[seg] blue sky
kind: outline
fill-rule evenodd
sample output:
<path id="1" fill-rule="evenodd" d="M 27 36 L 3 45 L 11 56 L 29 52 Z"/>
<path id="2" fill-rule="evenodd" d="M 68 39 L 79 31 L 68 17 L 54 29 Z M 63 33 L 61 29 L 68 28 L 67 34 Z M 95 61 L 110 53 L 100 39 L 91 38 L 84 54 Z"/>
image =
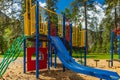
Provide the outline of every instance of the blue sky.
<path id="1" fill-rule="evenodd" d="M 64 9 L 70 7 L 70 3 L 74 0 L 60 0 L 57 4 L 58 8 L 57 13 L 61 13 L 59 12 L 66 10 Z"/>
<path id="2" fill-rule="evenodd" d="M 75 0 L 59 0 L 59 3 L 58 1 L 57 6 L 58 8 L 56 12 L 58 13 L 62 13 L 60 12 L 65 10 L 65 8 L 69 8 L 70 7 L 70 3 Z M 91 1 L 90 3 L 88 2 L 89 5 L 91 2 L 99 3 L 100 4 L 104 4 L 104 1 L 106 0 L 89 0 Z M 39 2 L 43 2 L 40 4 L 43 6 L 47 5 L 45 3 L 46 0 L 39 0 Z"/>
<path id="3" fill-rule="evenodd" d="M 59 0 L 58 4 L 57 2 L 58 10 L 56 11 L 59 15 L 60 14 L 62 10 L 63 11 L 66 9 L 64 8 L 69 8 L 70 7 L 70 3 L 75 0 Z M 100 10 L 100 14 L 95 15 L 97 16 L 99 20 L 98 23 L 101 21 L 104 16 L 104 14 L 103 10 L 101 6 L 103 3 L 104 5 L 104 0 L 90 0 L 93 1 L 95 3 L 101 4 L 100 5 L 96 5 L 95 7 Z M 47 0 L 39 0 L 40 2 L 40 6 L 45 7 L 43 6 L 47 6 L 46 5 L 45 1 Z M 87 12 L 91 15 L 92 17 L 92 13 L 91 12 Z M 83 21 L 82 25 L 85 26 Z M 92 3 L 87 3 L 90 4 Z"/>
<path id="4" fill-rule="evenodd" d="M 55 12 L 60 13 L 62 12 L 60 11 L 64 11 L 66 7 L 67 8 L 70 7 L 70 3 L 75 0 L 59 0 L 59 2 L 57 4 L 58 10 Z M 47 0 L 38 0 L 43 3 L 40 4 L 43 6 L 45 6 L 45 1 Z"/>

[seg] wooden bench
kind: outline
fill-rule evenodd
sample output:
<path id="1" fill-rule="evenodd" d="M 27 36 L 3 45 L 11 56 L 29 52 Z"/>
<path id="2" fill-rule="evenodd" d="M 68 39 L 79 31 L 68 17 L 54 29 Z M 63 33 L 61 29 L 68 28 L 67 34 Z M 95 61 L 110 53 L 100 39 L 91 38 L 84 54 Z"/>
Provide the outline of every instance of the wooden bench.
<path id="1" fill-rule="evenodd" d="M 114 61 L 116 61 L 120 62 L 120 59 L 114 59 Z"/>
<path id="2" fill-rule="evenodd" d="M 94 60 L 96 62 L 96 66 L 97 68 L 97 63 L 101 60 Z"/>
<path id="3" fill-rule="evenodd" d="M 108 67 L 110 67 L 110 62 L 111 64 L 112 60 L 106 60 L 108 63 Z"/>

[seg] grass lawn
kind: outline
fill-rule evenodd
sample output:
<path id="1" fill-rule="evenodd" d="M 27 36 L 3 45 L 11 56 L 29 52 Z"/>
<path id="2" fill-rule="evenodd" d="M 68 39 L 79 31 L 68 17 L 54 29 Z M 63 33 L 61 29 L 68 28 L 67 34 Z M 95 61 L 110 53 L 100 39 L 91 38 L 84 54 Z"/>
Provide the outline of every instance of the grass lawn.
<path id="1" fill-rule="evenodd" d="M 110 59 L 110 54 L 105 54 L 103 53 L 99 54 L 93 53 L 95 54 L 91 53 L 89 54 L 87 54 L 87 58 L 96 59 Z M 73 57 L 78 58 L 80 58 L 81 55 L 79 54 L 73 53 Z M 118 55 L 116 54 L 114 54 L 114 59 L 118 59 Z M 83 53 L 82 55 L 82 59 L 84 57 Z"/>
<path id="2" fill-rule="evenodd" d="M 19 56 L 19 57 L 23 57 L 23 52 L 21 52 Z M 0 58 L 3 58 L 4 55 L 0 55 Z"/>
<path id="3" fill-rule="evenodd" d="M 87 55 L 87 58 L 98 59 L 110 59 L 110 54 L 91 54 Z M 118 55 L 116 53 L 114 56 L 114 59 L 118 59 Z"/>
<path id="4" fill-rule="evenodd" d="M 87 54 L 87 58 L 94 59 L 110 59 L 110 54 L 100 53 L 101 54 L 91 53 L 89 54 Z M 84 54 L 83 53 L 81 57 L 81 54 L 77 53 L 73 53 L 72 56 L 75 58 L 82 58 L 80 57 L 84 58 Z M 118 59 L 118 55 L 116 54 L 114 54 L 114 59 Z M 23 52 L 21 52 L 19 56 L 19 57 L 23 57 Z M 5 55 L 0 55 L 0 59 L 1 58 Z M 54 57 L 54 54 L 53 55 Z"/>
<path id="5" fill-rule="evenodd" d="M 3 55 L 0 55 L 0 57 L 3 57 Z"/>

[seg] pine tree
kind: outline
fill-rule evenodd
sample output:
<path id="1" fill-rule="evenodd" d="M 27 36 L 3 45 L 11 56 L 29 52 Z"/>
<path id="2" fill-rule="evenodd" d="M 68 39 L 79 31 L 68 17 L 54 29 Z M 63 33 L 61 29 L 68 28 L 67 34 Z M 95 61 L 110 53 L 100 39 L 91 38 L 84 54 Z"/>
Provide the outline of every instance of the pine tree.
<path id="1" fill-rule="evenodd" d="M 55 11 L 59 8 L 57 8 L 57 4 L 58 0 L 46 0 L 46 5 L 47 3 L 46 7 L 47 9 L 52 11 L 55 12 L 57 12 Z M 46 12 L 48 17 L 47 16 L 47 21 L 49 19 L 51 22 L 57 25 L 58 24 L 56 24 L 58 20 L 57 21 L 58 17 L 57 14 L 52 13 L 50 12 Z"/>

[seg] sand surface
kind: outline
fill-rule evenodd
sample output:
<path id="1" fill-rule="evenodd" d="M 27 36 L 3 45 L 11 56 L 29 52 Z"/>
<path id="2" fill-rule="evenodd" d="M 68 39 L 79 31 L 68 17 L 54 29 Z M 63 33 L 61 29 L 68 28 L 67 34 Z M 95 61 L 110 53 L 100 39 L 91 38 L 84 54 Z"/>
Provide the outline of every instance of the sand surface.
<path id="1" fill-rule="evenodd" d="M 93 77 L 85 75 L 78 73 L 73 72 L 69 70 L 66 70 L 64 73 L 62 70 L 62 66 L 59 60 L 57 60 L 58 64 L 56 70 L 53 66 L 50 71 L 46 70 L 42 71 L 40 71 L 40 75 L 38 80 L 100 80 L 100 79 Z M 35 71 L 31 72 L 27 72 L 25 75 L 23 72 L 23 58 L 18 58 L 18 59 L 10 64 L 7 70 L 4 75 L 0 78 L 0 80 L 36 80 L 36 78 Z M 114 61 L 114 67 L 108 67 L 108 62 L 105 61 L 107 60 L 100 60 L 98 63 L 97 67 L 96 66 L 95 61 L 92 59 L 87 59 L 87 65 L 91 67 L 94 67 L 99 68 L 107 70 L 111 70 L 117 72 L 120 76 L 120 62 Z M 0 59 L 0 63 L 2 60 L 3 59 Z M 78 59 L 75 60 L 78 61 Z"/>

